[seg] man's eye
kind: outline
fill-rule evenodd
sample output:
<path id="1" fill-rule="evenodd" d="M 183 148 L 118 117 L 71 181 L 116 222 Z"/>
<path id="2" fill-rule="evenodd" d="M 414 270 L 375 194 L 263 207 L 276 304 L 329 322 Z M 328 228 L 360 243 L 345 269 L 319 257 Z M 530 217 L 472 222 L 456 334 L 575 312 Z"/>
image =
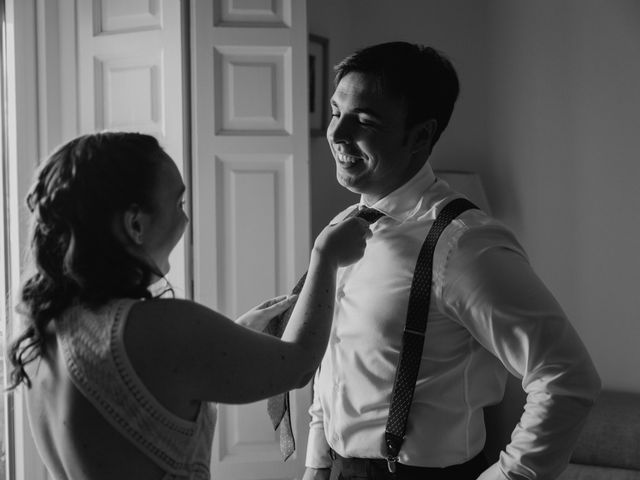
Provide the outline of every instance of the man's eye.
<path id="1" fill-rule="evenodd" d="M 336 111 L 332 111 L 331 114 L 332 117 L 334 117 L 338 118 L 340 115 L 340 113 Z"/>

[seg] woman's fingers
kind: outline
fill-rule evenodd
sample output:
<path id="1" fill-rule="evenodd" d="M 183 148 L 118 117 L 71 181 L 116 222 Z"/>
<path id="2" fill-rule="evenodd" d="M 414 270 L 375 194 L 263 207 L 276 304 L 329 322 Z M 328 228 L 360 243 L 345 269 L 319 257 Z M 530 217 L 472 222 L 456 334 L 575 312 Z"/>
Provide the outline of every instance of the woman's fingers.
<path id="1" fill-rule="evenodd" d="M 287 299 L 289 297 L 286 295 L 283 295 L 276 297 L 266 300 L 254 308 L 258 310 L 265 309 L 272 306 L 273 305 L 283 301 Z"/>
<path id="2" fill-rule="evenodd" d="M 290 306 L 294 304 L 298 296 L 299 295 L 292 295 L 286 296 L 278 297 L 276 298 L 281 299 L 266 308 L 265 310 L 268 310 L 269 318 L 273 318 L 273 317 L 282 313 L 287 310 Z"/>

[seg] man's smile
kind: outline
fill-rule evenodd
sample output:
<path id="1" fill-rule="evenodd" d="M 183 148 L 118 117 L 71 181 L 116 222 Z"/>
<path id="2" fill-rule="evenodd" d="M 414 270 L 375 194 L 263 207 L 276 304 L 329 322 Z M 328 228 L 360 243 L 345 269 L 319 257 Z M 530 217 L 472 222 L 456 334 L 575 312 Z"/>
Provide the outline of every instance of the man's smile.
<path id="1" fill-rule="evenodd" d="M 355 167 L 360 164 L 363 160 L 361 157 L 342 153 L 335 151 L 335 157 L 340 166 L 347 169 Z"/>

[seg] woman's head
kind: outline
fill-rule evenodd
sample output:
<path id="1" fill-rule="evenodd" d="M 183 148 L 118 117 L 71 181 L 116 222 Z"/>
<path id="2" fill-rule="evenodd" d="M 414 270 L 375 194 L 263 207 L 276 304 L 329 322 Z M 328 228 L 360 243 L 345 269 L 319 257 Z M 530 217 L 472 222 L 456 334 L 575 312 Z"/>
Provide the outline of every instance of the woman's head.
<path id="1" fill-rule="evenodd" d="M 133 287 L 146 287 L 154 275 L 165 275 L 168 270 L 167 257 L 183 233 L 186 220 L 181 203 L 184 187 L 178 170 L 154 137 L 140 134 L 108 132 L 81 136 L 59 148 L 40 168 L 35 182 L 27 198 L 27 204 L 33 215 L 32 251 L 34 263 L 40 273 L 53 279 L 63 279 L 72 283 L 82 297 L 125 295 Z M 169 201 L 169 196 L 175 198 L 175 202 Z"/>
<path id="2" fill-rule="evenodd" d="M 141 298 L 149 296 L 147 285 L 169 271 L 168 256 L 184 232 L 187 218 L 182 208 L 184 185 L 176 166 L 153 137 L 144 134 L 108 132 L 81 136 L 62 146 L 45 161 L 38 170 L 36 180 L 27 197 L 27 205 L 32 214 L 31 255 L 34 271 L 24 284 L 21 294 L 21 307 L 30 322 L 30 328 L 16 341 L 12 355 L 25 355 L 27 348 L 19 348 L 24 340 L 38 356 L 41 344 L 40 337 L 46 324 L 75 300 L 91 306 L 97 306 L 112 298 L 123 297 Z M 22 367 L 26 364 L 16 356 L 13 366 Z"/>

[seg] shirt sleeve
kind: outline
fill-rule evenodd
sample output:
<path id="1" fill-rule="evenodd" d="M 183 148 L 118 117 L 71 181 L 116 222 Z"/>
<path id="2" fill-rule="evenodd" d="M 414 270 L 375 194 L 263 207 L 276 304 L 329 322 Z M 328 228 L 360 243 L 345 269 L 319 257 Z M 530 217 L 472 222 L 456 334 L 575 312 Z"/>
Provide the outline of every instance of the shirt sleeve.
<path id="1" fill-rule="evenodd" d="M 313 468 L 330 468 L 332 463 L 329 453 L 330 448 L 326 439 L 323 421 L 323 411 L 319 400 L 317 384 L 318 384 L 320 371 L 317 370 L 314 378 L 313 391 L 313 401 L 309 411 L 311 418 L 309 429 L 308 441 L 305 466 Z"/>
<path id="2" fill-rule="evenodd" d="M 451 251 L 444 269 L 442 295 L 444 308 L 451 317 L 463 324 L 477 341 L 499 359 L 509 372 L 522 380 L 522 386 L 527 396 L 524 412 L 511 437 L 511 441 L 500 455 L 499 468 L 508 479 L 552 479 L 557 477 L 567 465 L 579 433 L 600 389 L 600 380 L 584 345 L 557 302 L 532 269 L 524 252 L 513 235 L 503 226 L 494 224 L 464 229 Z"/>

